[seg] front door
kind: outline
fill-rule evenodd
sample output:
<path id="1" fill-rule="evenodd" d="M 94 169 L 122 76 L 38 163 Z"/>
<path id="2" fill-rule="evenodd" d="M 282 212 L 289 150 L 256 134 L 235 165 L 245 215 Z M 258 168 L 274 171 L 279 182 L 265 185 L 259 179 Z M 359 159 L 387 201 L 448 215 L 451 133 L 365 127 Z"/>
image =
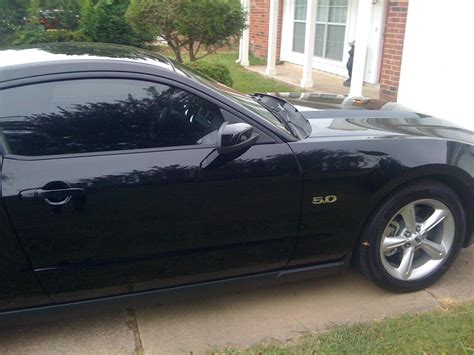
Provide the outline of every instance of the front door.
<path id="1" fill-rule="evenodd" d="M 217 130 L 224 120 L 218 106 L 203 98 L 169 85 L 126 79 L 85 79 L 44 83 L 3 90 L 0 100 L 9 105 L 1 105 L 0 124 L 9 152 L 4 158 L 2 191 L 6 208 L 20 240 L 40 281 L 56 301 L 65 301 L 184 284 L 276 269 L 286 266 L 296 239 L 300 190 L 300 177 L 293 155 L 286 144 L 257 144 L 240 157 L 218 168 L 206 170 L 200 168 L 200 163 L 215 147 Z M 20 105 L 20 98 L 31 97 L 31 103 Z"/>

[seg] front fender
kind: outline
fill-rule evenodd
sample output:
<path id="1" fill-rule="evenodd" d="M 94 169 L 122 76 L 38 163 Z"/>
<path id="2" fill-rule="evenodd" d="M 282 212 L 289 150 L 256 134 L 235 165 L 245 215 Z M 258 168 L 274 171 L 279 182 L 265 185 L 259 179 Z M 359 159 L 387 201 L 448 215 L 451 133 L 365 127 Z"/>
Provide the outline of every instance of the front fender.
<path id="1" fill-rule="evenodd" d="M 474 182 L 472 169 L 474 162 L 474 157 L 470 158 L 472 146 L 462 143 L 433 138 L 403 138 L 399 137 L 376 139 L 342 137 L 337 139 L 309 139 L 289 144 L 296 156 L 303 172 L 302 211 L 298 244 L 294 258 L 302 258 L 308 262 L 322 261 L 316 257 L 324 255 L 335 256 L 350 252 L 357 243 L 363 227 L 377 206 L 391 193 L 404 184 L 419 179 L 438 177 L 451 186 L 463 200 L 468 215 L 473 216 Z M 328 195 L 337 197 L 337 202 L 328 204 L 312 204 L 314 197 L 323 197 Z M 470 217 L 468 230 L 472 230 L 474 223 Z M 315 255 L 316 259 L 307 260 L 310 255 Z"/>

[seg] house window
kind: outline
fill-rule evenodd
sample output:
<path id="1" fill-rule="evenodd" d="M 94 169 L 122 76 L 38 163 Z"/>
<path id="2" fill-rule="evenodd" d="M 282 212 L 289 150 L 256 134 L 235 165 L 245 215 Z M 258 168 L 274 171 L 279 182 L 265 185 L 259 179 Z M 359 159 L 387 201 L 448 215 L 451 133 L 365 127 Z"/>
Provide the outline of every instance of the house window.
<path id="1" fill-rule="evenodd" d="M 316 31 L 314 51 L 314 56 L 341 61 L 343 57 L 343 53 L 347 18 L 348 0 L 318 0 L 316 20 Z"/>
<path id="2" fill-rule="evenodd" d="M 307 0 L 295 0 L 294 24 L 293 39 L 293 51 L 295 52 L 304 53 L 305 27 L 306 27 L 306 14 Z"/>
<path id="3" fill-rule="evenodd" d="M 342 61 L 345 38 L 346 25 L 347 21 L 348 0 L 318 0 L 316 19 L 315 41 L 314 52 L 314 56 L 335 60 Z M 306 21 L 307 0 L 295 0 L 294 24 L 293 39 L 293 52 L 304 53 L 304 45 Z"/>

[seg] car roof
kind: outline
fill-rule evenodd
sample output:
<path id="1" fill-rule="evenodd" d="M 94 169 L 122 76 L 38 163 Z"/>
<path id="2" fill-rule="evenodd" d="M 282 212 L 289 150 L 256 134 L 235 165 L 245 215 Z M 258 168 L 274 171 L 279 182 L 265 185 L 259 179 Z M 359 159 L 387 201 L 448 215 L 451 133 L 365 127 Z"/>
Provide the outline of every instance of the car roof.
<path id="1" fill-rule="evenodd" d="M 52 43 L 29 46 L 22 46 L 7 48 L 0 51 L 0 82 L 18 79 L 30 76 L 52 74 L 60 72 L 77 71 L 85 70 L 89 71 L 98 70 L 116 70 L 120 68 L 127 70 L 138 66 L 142 67 L 146 66 L 172 72 L 176 72 L 173 64 L 169 59 L 162 55 L 133 47 L 112 44 L 98 43 Z"/>

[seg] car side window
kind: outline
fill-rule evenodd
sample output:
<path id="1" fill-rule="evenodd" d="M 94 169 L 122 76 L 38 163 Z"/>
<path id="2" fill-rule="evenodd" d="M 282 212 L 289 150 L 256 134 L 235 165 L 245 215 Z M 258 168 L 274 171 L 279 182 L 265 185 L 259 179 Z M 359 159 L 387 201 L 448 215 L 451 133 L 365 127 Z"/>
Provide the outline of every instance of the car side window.
<path id="1" fill-rule="evenodd" d="M 12 154 L 31 156 L 109 151 L 208 144 L 217 144 L 217 131 L 224 121 L 218 106 L 200 97 L 175 87 L 138 80 L 112 79 L 81 79 L 43 83 L 13 88 L 0 91 L 0 128 Z"/>

